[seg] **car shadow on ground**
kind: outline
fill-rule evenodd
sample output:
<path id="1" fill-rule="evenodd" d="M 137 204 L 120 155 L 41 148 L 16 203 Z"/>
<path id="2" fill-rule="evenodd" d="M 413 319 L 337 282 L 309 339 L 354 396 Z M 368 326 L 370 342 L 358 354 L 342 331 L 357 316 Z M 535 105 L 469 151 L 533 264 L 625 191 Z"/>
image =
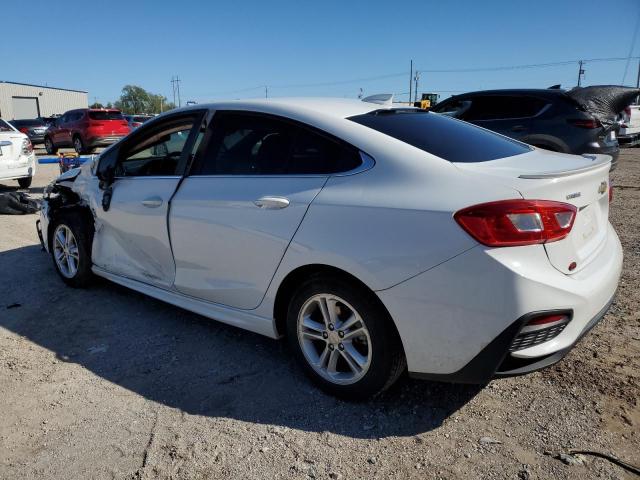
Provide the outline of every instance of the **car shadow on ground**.
<path id="1" fill-rule="evenodd" d="M 0 325 L 53 352 L 62 361 L 76 363 L 105 379 L 155 402 L 179 409 L 189 414 L 230 418 L 315 432 L 328 431 L 357 438 L 378 438 L 392 436 L 411 436 L 435 429 L 447 418 L 473 398 L 483 387 L 434 383 L 402 379 L 397 386 L 377 399 L 364 403 L 344 402 L 322 393 L 309 382 L 294 363 L 284 341 L 276 341 L 210 320 L 99 279 L 90 289 L 79 290 L 66 287 L 54 271 L 50 257 L 36 245 L 0 253 L 0 268 L 3 284 L 10 286 L 0 302 Z"/>

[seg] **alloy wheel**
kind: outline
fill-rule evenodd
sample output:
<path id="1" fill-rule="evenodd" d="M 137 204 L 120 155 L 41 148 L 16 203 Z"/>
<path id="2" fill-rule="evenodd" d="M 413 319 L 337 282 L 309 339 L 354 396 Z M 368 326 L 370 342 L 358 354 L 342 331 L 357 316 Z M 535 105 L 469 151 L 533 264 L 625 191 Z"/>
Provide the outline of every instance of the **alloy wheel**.
<path id="1" fill-rule="evenodd" d="M 55 229 L 53 246 L 55 262 L 64 278 L 72 278 L 77 274 L 79 263 L 79 253 L 77 241 L 71 230 L 66 225 L 62 224 Z"/>
<path id="2" fill-rule="evenodd" d="M 297 321 L 298 340 L 304 356 L 313 370 L 323 378 L 333 383 L 344 385 L 356 383 L 364 377 L 369 369 L 372 357 L 371 338 L 364 320 L 350 304 L 336 295 L 328 294 L 318 294 L 308 299 L 301 308 Z"/>

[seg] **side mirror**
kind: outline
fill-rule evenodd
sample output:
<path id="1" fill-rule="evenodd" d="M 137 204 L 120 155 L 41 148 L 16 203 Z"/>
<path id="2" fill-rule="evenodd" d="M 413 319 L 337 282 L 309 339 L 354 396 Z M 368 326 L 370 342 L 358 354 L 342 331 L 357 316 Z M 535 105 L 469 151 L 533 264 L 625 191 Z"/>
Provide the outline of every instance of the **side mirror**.
<path id="1" fill-rule="evenodd" d="M 113 182 L 115 178 L 115 171 L 118 155 L 118 148 L 113 148 L 99 157 L 98 164 L 96 170 L 96 175 L 100 181 L 100 189 L 106 190 Z"/>

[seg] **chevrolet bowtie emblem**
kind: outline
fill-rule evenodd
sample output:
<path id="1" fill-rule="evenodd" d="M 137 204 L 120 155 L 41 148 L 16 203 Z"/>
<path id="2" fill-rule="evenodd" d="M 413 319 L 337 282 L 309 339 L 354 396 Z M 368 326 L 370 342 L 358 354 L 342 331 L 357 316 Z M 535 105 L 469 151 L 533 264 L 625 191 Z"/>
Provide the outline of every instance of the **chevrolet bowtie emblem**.
<path id="1" fill-rule="evenodd" d="M 606 181 L 602 181 L 598 189 L 598 193 L 601 194 L 605 193 L 607 190 L 607 186 L 608 186 Z"/>

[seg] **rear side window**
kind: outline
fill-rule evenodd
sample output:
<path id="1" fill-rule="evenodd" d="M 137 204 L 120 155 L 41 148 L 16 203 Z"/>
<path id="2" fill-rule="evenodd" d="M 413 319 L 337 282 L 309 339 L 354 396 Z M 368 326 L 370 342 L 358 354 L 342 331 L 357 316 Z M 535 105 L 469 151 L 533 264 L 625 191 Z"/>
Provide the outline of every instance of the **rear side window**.
<path id="1" fill-rule="evenodd" d="M 349 171 L 358 167 L 362 163 L 358 151 L 318 132 L 276 117 L 241 113 L 222 112 L 217 114 L 212 126 L 213 133 L 209 146 L 200 161 L 201 165 L 199 173 L 205 175 L 279 175 L 330 174 Z"/>
<path id="2" fill-rule="evenodd" d="M 381 110 L 348 118 L 351 120 L 402 141 L 431 154 L 452 162 L 470 163 L 487 161 L 522 154 L 532 150 L 527 145 L 447 116 L 416 110 Z"/>
<path id="3" fill-rule="evenodd" d="M 13 132 L 14 130 L 8 123 L 1 119 L 0 120 L 0 132 Z"/>
<path id="4" fill-rule="evenodd" d="M 546 103 L 542 100 L 534 97 L 520 96 L 497 95 L 495 96 L 479 96 L 466 100 L 470 103 L 456 117 L 467 121 L 490 120 L 520 118 L 531 117 L 539 113 Z"/>
<path id="5" fill-rule="evenodd" d="M 89 111 L 89 117 L 93 120 L 124 120 L 123 114 L 119 111 Z"/>

